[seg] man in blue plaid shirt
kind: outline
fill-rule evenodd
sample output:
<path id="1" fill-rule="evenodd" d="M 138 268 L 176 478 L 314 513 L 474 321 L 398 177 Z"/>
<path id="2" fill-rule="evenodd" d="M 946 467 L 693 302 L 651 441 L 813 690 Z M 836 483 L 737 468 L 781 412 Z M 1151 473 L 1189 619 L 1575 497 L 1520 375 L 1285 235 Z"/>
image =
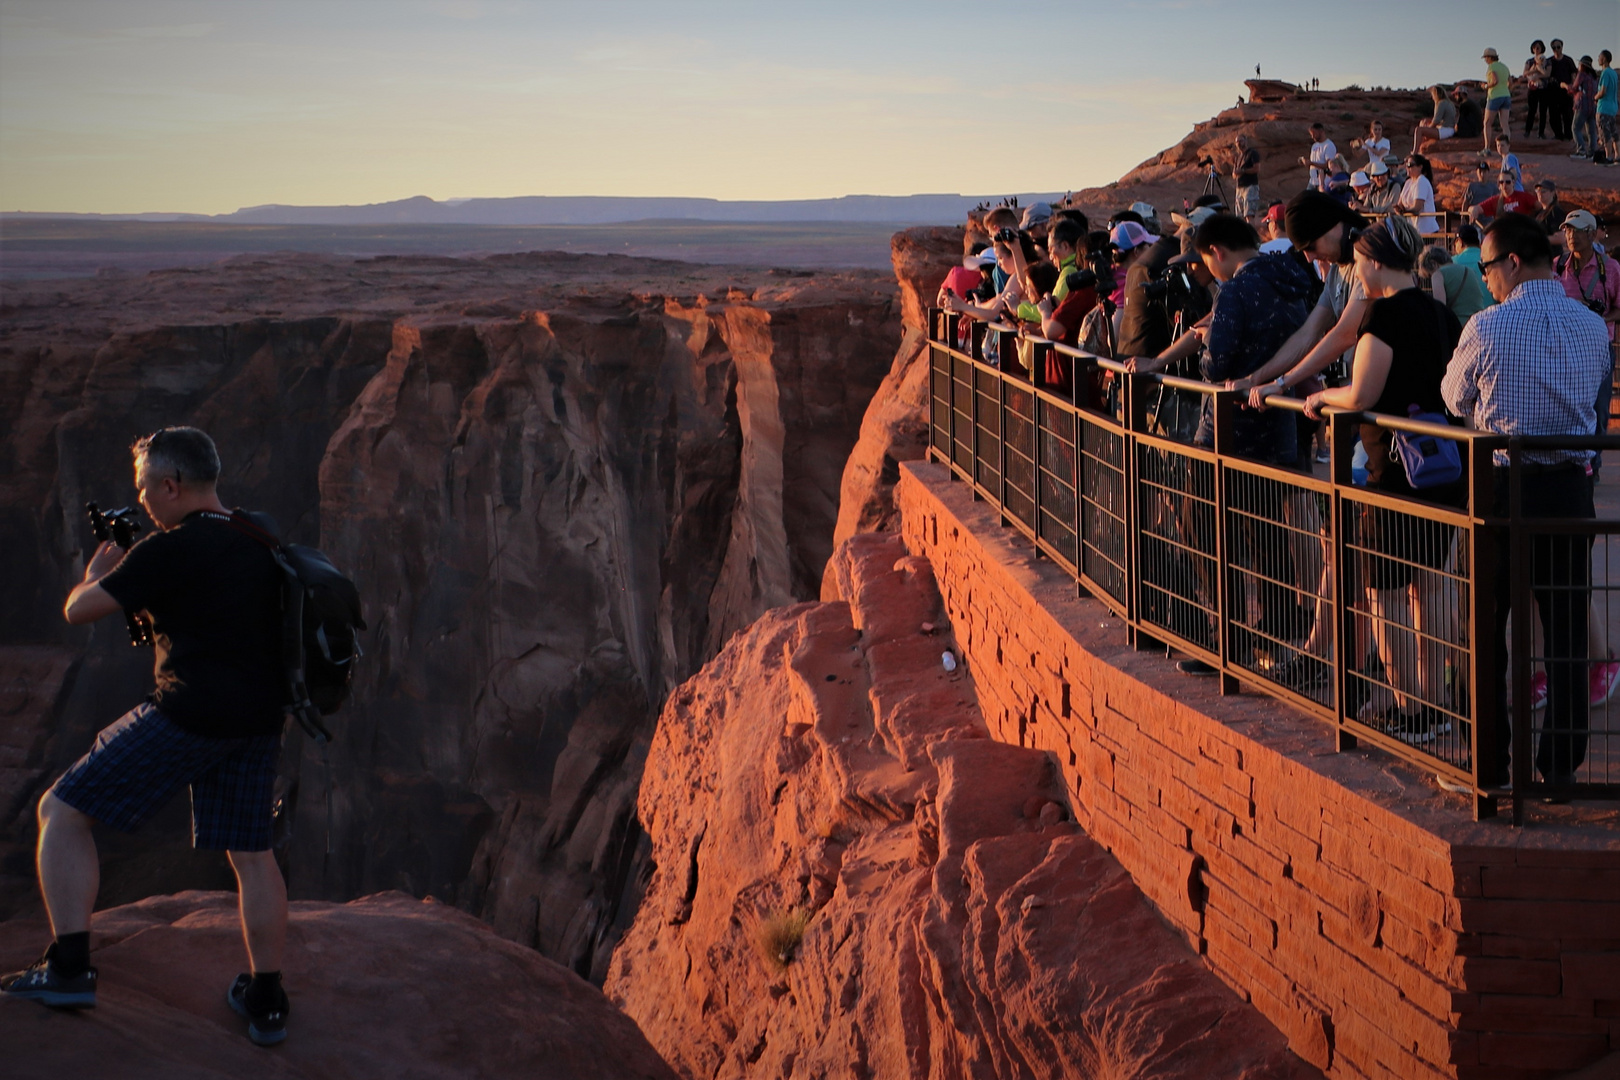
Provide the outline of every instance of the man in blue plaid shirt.
<path id="1" fill-rule="evenodd" d="M 1553 272 L 1552 249 L 1544 229 L 1527 215 L 1500 215 L 1485 232 L 1479 267 L 1498 305 L 1477 313 L 1467 324 L 1440 388 L 1448 407 L 1478 429 L 1506 435 L 1536 436 L 1555 435 L 1588 436 L 1598 432 L 1597 399 L 1612 370 L 1607 328 L 1600 317 L 1567 295 Z M 1559 788 L 1570 785 L 1586 756 L 1589 705 L 1587 669 L 1591 542 L 1589 537 L 1544 535 L 1532 538 L 1531 581 L 1545 641 L 1549 694 L 1542 736 L 1536 748 L 1536 766 L 1546 781 Z M 1521 510 L 1527 518 L 1591 518 L 1595 516 L 1589 450 L 1527 451 Z M 1505 537 L 1495 566 L 1496 612 L 1494 648 L 1501 716 L 1506 717 L 1507 626 L 1511 577 Z M 1508 513 L 1508 454 L 1495 452 L 1495 513 Z M 1486 781 L 1504 782 L 1511 740 L 1506 722 L 1498 729 L 1499 775 Z M 1526 640 L 1514 643 L 1519 650 L 1533 648 Z"/>

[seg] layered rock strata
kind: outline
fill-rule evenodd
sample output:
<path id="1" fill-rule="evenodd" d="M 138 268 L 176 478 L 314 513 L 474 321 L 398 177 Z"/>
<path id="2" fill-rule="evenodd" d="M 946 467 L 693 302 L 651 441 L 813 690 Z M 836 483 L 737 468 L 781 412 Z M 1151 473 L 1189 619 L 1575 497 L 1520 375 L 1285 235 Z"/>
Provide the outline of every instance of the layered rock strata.
<path id="1" fill-rule="evenodd" d="M 842 600 L 769 612 L 671 697 L 655 735 L 639 801 L 657 867 L 635 922 L 616 953 L 605 989 L 683 1076 L 1022 1077 L 1305 1077 L 1316 1073 L 1287 1051 L 1283 1037 L 1214 977 L 1146 902 L 1117 862 L 1072 823 L 1058 773 L 1047 754 L 989 740 L 969 678 L 942 662 L 955 648 L 927 562 L 907 555 L 898 538 L 862 534 L 838 552 L 827 577 Z"/>
<path id="2" fill-rule="evenodd" d="M 18 285 L 0 309 L 0 529 L 9 585 L 0 601 L 0 641 L 25 651 L 0 657 L 0 671 L 45 671 L 0 732 L 6 895 L 13 907 L 32 898 L 31 805 L 44 785 L 144 691 L 151 654 L 130 648 L 115 620 L 73 631 L 57 612 L 86 555 L 83 501 L 133 502 L 128 442 L 161 424 L 194 423 L 215 433 L 224 459 L 226 501 L 272 512 L 290 540 L 319 544 L 359 581 L 370 627 L 352 704 L 337 719 L 329 758 L 293 740 L 285 764 L 292 833 L 286 852 L 294 895 L 342 900 L 389 887 L 438 896 L 490 919 L 499 931 L 600 979 L 616 930 L 632 910 L 644 846 L 632 811 L 647 740 L 664 695 L 767 607 L 816 596 L 831 543 L 841 469 L 900 333 L 892 285 L 875 273 L 812 274 L 553 255 L 486 259 L 243 259 L 207 270 Z M 182 887 L 230 884 L 221 862 L 186 851 L 182 799 L 142 837 L 108 839 L 104 903 Z"/>

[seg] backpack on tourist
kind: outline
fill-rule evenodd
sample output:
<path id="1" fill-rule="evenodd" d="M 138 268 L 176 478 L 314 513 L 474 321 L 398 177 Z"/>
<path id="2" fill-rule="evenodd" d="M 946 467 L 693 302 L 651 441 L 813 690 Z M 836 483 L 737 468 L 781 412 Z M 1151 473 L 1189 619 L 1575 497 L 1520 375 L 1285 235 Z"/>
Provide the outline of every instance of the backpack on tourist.
<path id="1" fill-rule="evenodd" d="M 305 545 L 283 544 L 273 531 L 243 511 L 232 512 L 230 525 L 269 548 L 284 576 L 282 646 L 291 702 L 290 710 L 309 736 L 324 744 L 332 735 L 320 718 L 337 712 L 349 696 L 355 662 L 362 654 L 356 631 L 366 629 L 357 586 L 320 550 Z"/>

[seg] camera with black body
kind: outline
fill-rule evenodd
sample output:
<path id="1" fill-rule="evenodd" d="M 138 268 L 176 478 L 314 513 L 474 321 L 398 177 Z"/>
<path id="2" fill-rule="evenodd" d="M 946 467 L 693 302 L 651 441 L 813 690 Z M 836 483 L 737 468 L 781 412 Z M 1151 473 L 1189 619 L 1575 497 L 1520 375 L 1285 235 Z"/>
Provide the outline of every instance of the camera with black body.
<path id="1" fill-rule="evenodd" d="M 95 501 L 86 504 L 86 513 L 96 540 L 103 543 L 110 539 L 119 547 L 128 550 L 135 541 L 135 537 L 143 528 L 137 512 L 133 507 L 125 507 L 106 512 L 102 511 Z M 149 620 L 144 615 L 125 611 L 126 626 L 133 646 L 139 647 L 153 644 L 152 628 Z"/>
<path id="2" fill-rule="evenodd" d="M 1199 167 L 1212 168 L 1216 165 L 1213 156 L 1206 156 L 1198 159 L 1197 164 Z"/>
<path id="3" fill-rule="evenodd" d="M 1586 299 L 1584 302 L 1585 306 L 1594 313 L 1600 316 L 1606 315 L 1607 311 L 1607 302 L 1603 299 Z"/>
<path id="4" fill-rule="evenodd" d="M 1009 226 L 1003 226 L 994 235 L 993 239 L 998 242 L 1009 243 L 1017 242 L 1018 238 L 1018 231 L 1015 227 Z"/>

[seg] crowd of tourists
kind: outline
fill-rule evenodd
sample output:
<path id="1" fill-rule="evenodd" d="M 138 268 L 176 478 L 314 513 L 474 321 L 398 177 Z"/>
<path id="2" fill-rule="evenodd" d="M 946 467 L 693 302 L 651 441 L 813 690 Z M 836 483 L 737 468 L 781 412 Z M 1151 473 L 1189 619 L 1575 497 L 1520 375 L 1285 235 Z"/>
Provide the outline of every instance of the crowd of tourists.
<path id="1" fill-rule="evenodd" d="M 1565 205 L 1550 177 L 1529 184 L 1511 144 L 1506 71 L 1489 49 L 1481 136 L 1495 155 L 1481 159 L 1467 198 L 1468 220 L 1447 231 L 1435 209 L 1432 171 L 1418 148 L 1459 135 L 1458 90 L 1434 89 L 1435 115 L 1414 136 L 1413 151 L 1396 162 L 1381 123 L 1350 145 L 1367 160 L 1352 172 L 1320 126 L 1313 127 L 1306 190 L 1262 206 L 1257 181 L 1259 157 L 1244 135 L 1235 139 L 1228 167 L 1237 184 L 1235 206 L 1210 191 L 1165 218 L 1153 206 L 1137 201 L 1097 226 L 1074 207 L 1000 205 L 984 215 L 985 236 L 941 285 L 938 305 L 968 319 L 1019 326 L 1019 342 L 1052 341 L 1118 360 L 1128 372 L 1170 371 L 1246 394 L 1229 433 L 1231 453 L 1304 473 L 1327 461 L 1324 409 L 1417 416 L 1501 434 L 1583 436 L 1608 430 L 1615 341 L 1620 341 L 1620 264 L 1605 254 L 1603 225 L 1591 211 Z M 1460 707 L 1433 642 L 1444 619 L 1440 577 L 1457 559 L 1451 531 L 1393 530 L 1369 540 L 1384 556 L 1362 571 L 1373 641 L 1387 691 L 1363 703 L 1360 718 L 1412 744 L 1423 744 L 1452 729 L 1447 711 Z M 1554 785 L 1568 785 L 1584 756 L 1588 714 L 1620 686 L 1603 619 L 1576 611 L 1590 585 L 1590 540 L 1538 539 L 1537 580 L 1563 588 L 1536 588 L 1542 663 L 1531 692 L 1550 732 L 1537 749 L 1536 767 Z M 1583 115 L 1607 116 L 1576 150 L 1600 164 L 1614 159 L 1615 74 L 1606 49 L 1591 71 L 1565 56 L 1556 38 L 1549 58 L 1537 42 L 1523 76 L 1532 90 L 1530 122 L 1546 125 L 1556 138 L 1579 136 Z M 1357 424 L 1356 481 L 1386 494 L 1463 508 L 1467 483 L 1455 475 L 1435 483 L 1386 426 Z M 1531 517 L 1592 518 L 1600 454 L 1569 449 L 1527 454 L 1523 512 Z M 1052 349 L 997 356 L 1000 335 L 987 335 L 985 360 L 1062 392 L 1093 394 L 1095 387 L 1076 386 L 1071 358 Z M 1271 677 L 1304 693 L 1320 689 L 1331 629 L 1320 619 Z M 1199 404 L 1154 419 L 1160 434 L 1209 448 L 1214 441 L 1212 397 Z M 1508 570 L 1477 566 L 1479 586 L 1498 589 L 1494 671 L 1507 671 Z M 1495 456 L 1495 513 L 1507 512 L 1507 456 Z M 1302 412 L 1266 407 L 1277 394 L 1304 400 Z M 1324 596 L 1331 587 L 1325 571 L 1299 590 Z M 1190 674 L 1214 671 L 1192 658 L 1178 666 Z M 1498 758 L 1506 780 L 1506 725 Z M 1389 177 L 1397 164 L 1407 176 L 1399 186 Z"/>

